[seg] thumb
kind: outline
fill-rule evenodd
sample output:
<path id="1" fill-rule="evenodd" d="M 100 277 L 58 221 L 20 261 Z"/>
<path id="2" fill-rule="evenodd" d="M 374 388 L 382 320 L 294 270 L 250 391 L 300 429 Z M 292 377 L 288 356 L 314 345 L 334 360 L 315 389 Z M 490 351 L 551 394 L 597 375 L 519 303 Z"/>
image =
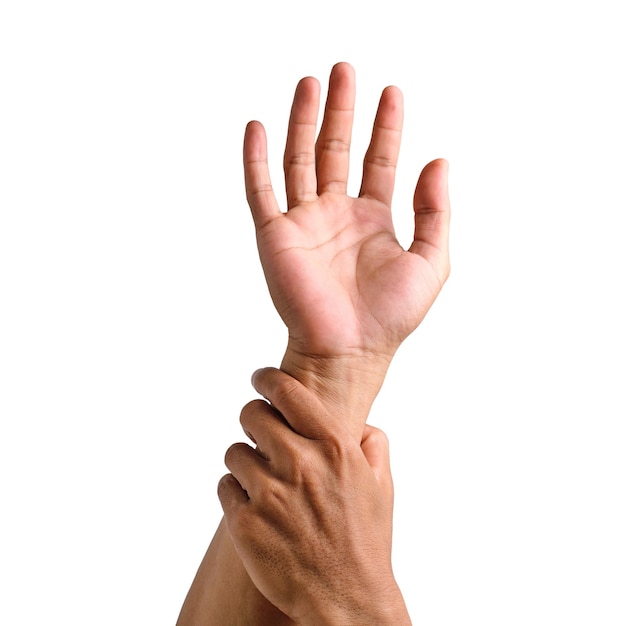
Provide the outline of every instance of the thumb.
<path id="1" fill-rule="evenodd" d="M 393 499 L 393 483 L 391 470 L 388 438 L 382 430 L 366 424 L 364 430 L 361 446 L 362 451 L 374 474 L 381 488 L 389 497 Z"/>
<path id="2" fill-rule="evenodd" d="M 446 279 L 449 273 L 449 238 L 450 204 L 448 188 L 448 162 L 444 159 L 436 159 L 425 166 L 421 173 L 415 190 L 414 199 L 415 224 L 414 239 L 409 251 L 423 257 L 434 266 L 442 282 Z"/>

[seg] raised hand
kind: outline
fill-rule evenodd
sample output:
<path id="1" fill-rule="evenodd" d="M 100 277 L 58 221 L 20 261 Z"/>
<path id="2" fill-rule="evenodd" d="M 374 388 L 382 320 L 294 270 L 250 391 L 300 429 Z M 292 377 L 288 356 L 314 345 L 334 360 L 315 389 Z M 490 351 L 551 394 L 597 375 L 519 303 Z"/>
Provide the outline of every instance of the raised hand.
<path id="1" fill-rule="evenodd" d="M 363 178 L 358 198 L 346 195 L 355 94 L 353 67 L 341 62 L 332 69 L 325 112 L 319 136 L 315 139 L 319 100 L 319 84 L 315 78 L 302 78 L 296 90 L 290 120 L 284 159 L 287 211 L 282 213 L 269 181 L 265 132 L 258 122 L 249 123 L 243 147 L 247 196 L 256 227 L 260 257 L 274 304 L 289 329 L 290 347 L 314 356 L 333 356 L 366 351 L 392 355 L 402 340 L 415 329 L 430 307 L 448 275 L 448 228 L 447 163 L 441 159 L 428 164 L 421 174 L 414 197 L 415 223 L 414 241 L 407 251 L 396 240 L 391 217 L 391 205 L 403 118 L 402 94 L 396 87 L 388 87 L 382 93 L 370 144 L 364 159 Z"/>
<path id="2" fill-rule="evenodd" d="M 354 70 L 348 63 L 339 63 L 332 69 L 322 126 L 316 139 L 320 87 L 316 78 L 304 78 L 298 83 L 291 112 L 284 158 L 287 210 L 282 212 L 270 183 L 265 132 L 259 121 L 248 124 L 244 142 L 244 167 L 247 196 L 256 228 L 258 250 L 272 299 L 289 332 L 288 346 L 282 368 L 301 379 L 315 369 L 317 381 L 339 366 L 353 371 L 352 380 L 362 380 L 362 367 L 378 372 L 366 385 L 372 388 L 366 403 L 368 409 L 391 359 L 401 342 L 418 326 L 438 294 L 449 273 L 448 230 L 450 212 L 447 185 L 447 162 L 441 159 L 429 163 L 421 172 L 414 195 L 415 228 L 412 245 L 406 250 L 398 243 L 392 223 L 391 206 L 403 119 L 403 97 L 398 88 L 386 87 L 381 96 L 368 149 L 364 158 L 362 182 L 358 197 L 347 196 L 347 187 L 355 94 Z M 327 378 L 345 384 L 343 374 L 332 371 Z"/>

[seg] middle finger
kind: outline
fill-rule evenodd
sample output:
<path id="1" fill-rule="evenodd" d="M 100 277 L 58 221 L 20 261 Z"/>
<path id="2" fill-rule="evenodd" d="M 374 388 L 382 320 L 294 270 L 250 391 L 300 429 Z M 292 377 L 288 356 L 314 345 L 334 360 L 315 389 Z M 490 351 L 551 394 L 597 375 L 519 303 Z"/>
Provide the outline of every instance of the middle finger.
<path id="1" fill-rule="evenodd" d="M 353 68 L 347 63 L 339 63 L 334 66 L 330 75 L 328 93 L 323 120 L 316 146 L 317 189 L 318 195 L 326 192 L 346 194 L 349 171 L 350 149 L 354 112 L 355 94 L 355 77 Z"/>

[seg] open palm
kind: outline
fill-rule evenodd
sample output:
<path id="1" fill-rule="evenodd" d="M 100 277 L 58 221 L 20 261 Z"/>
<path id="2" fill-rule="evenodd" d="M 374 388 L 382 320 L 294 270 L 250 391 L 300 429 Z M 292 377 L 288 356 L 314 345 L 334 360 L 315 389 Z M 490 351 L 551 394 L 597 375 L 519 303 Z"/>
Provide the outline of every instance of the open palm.
<path id="1" fill-rule="evenodd" d="M 403 118 L 402 94 L 396 87 L 387 87 L 382 93 L 369 147 L 365 155 L 361 188 L 357 198 L 346 195 L 355 94 L 354 70 L 346 63 L 339 63 L 332 69 L 323 122 L 316 139 L 320 84 L 315 78 L 303 78 L 296 89 L 290 119 L 284 159 L 287 212 L 281 212 L 270 183 L 265 132 L 258 121 L 248 124 L 244 142 L 244 167 L 247 196 L 256 227 L 259 254 L 272 299 L 289 332 L 290 348 L 308 356 L 330 357 L 369 352 L 390 357 L 405 338 L 417 327 L 437 296 L 449 273 L 448 248 L 449 203 L 447 189 L 447 163 L 440 159 L 427 164 L 420 176 L 414 196 L 415 230 L 412 245 L 405 251 L 396 240 L 390 212 Z"/>

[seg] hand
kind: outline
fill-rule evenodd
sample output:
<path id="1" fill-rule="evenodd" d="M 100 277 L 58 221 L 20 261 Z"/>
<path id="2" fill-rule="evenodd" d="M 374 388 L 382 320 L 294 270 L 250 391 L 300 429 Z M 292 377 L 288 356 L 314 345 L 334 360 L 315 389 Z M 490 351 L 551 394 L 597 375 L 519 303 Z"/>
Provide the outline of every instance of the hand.
<path id="1" fill-rule="evenodd" d="M 244 166 L 247 196 L 256 228 L 259 254 L 272 299 L 290 334 L 283 368 L 295 375 L 307 368 L 347 360 L 352 363 L 371 363 L 384 372 L 401 342 L 418 326 L 437 296 L 449 273 L 448 230 L 450 209 L 447 188 L 447 162 L 439 159 L 428 164 L 420 175 L 414 195 L 415 227 L 412 245 L 405 251 L 396 239 L 390 213 L 403 118 L 402 92 L 390 86 L 382 93 L 370 143 L 364 161 L 362 182 L 358 198 L 346 194 L 355 92 L 353 67 L 341 62 L 332 69 L 325 112 L 319 136 L 315 139 L 319 99 L 319 84 L 315 78 L 302 78 L 296 89 L 289 124 L 284 160 L 287 212 L 281 212 L 270 183 L 265 132 L 260 123 L 251 121 L 246 130 L 244 145 Z M 383 379 L 374 384 L 376 394 Z"/>
<path id="2" fill-rule="evenodd" d="M 267 599 L 291 619 L 302 625 L 348 624 L 411 624 L 392 572 L 391 555 L 393 492 L 387 441 L 382 431 L 367 426 L 360 446 L 336 417 L 328 414 L 315 396 L 297 381 L 280 370 L 268 368 L 256 373 L 253 380 L 255 388 L 274 405 L 258 399 L 245 406 L 241 414 L 242 428 L 257 445 L 256 449 L 242 443 L 231 446 L 226 454 L 226 464 L 231 473 L 221 479 L 218 491 L 228 529 L 236 550 L 254 584 Z"/>

